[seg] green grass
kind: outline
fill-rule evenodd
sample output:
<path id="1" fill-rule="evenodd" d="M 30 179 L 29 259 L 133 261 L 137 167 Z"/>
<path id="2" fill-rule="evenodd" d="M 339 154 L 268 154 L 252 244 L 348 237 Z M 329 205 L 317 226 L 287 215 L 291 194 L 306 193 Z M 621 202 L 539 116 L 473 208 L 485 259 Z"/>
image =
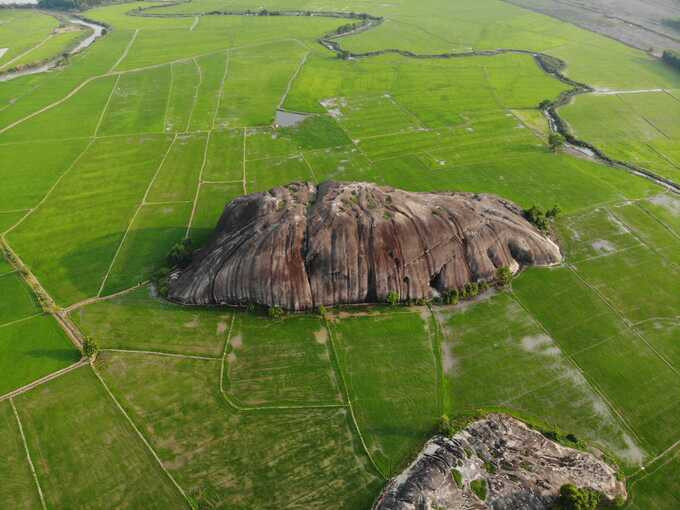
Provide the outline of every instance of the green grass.
<path id="1" fill-rule="evenodd" d="M 199 193 L 196 211 L 189 234 L 195 246 L 199 246 L 206 242 L 214 230 L 218 221 L 221 216 L 226 205 L 234 198 L 244 193 L 242 183 L 238 182 L 236 183 L 212 184 L 205 184 L 201 186 Z"/>
<path id="2" fill-rule="evenodd" d="M 238 181 L 243 179 L 243 172 L 244 130 L 238 129 L 233 130 L 216 130 L 211 132 L 206 160 L 202 178 L 207 181 Z"/>
<path id="3" fill-rule="evenodd" d="M 73 168 L 59 183 L 44 204 L 7 237 L 12 246 L 20 252 L 22 257 L 59 304 L 69 304 L 96 294 L 135 211 L 141 201 L 147 186 L 170 142 L 169 138 L 146 136 L 138 138 L 109 138 L 97 140 Z M 51 250 L 47 251 L 43 247 L 49 242 Z"/>
<path id="4" fill-rule="evenodd" d="M 0 501 L 12 508 L 39 508 L 41 504 L 38 493 L 27 459 L 18 424 L 9 401 L 0 402 L 0 441 L 3 445 L 3 462 L 0 466 L 0 475 L 4 481 L 0 488 Z"/>
<path id="5" fill-rule="evenodd" d="M 590 141 L 614 158 L 629 161 L 667 178 L 677 181 L 680 177 L 680 129 L 672 119 L 680 117 L 680 101 L 665 92 L 642 93 L 598 96 L 592 95 L 577 98 L 572 104 L 561 110 L 576 136 Z"/>
<path id="6" fill-rule="evenodd" d="M 542 72 L 530 54 L 418 60 L 394 55 L 340 61 L 316 40 L 347 20 L 320 17 L 192 16 L 205 11 L 253 8 L 245 1 L 195 0 L 154 9 L 191 14 L 185 17 L 149 18 L 126 15 L 130 9 L 159 5 L 149 2 L 108 5 L 89 10 L 87 16 L 111 24 L 113 30 L 59 70 L 0 83 L 0 128 L 58 101 L 89 80 L 71 97 L 0 135 L 0 231 L 31 212 L 6 240 L 62 307 L 95 296 L 132 287 L 165 263 L 168 248 L 187 233 L 198 247 L 207 241 L 227 202 L 246 192 L 261 191 L 296 180 L 362 180 L 417 191 L 493 192 L 524 207 L 560 205 L 563 212 L 557 226 L 567 266 L 526 272 L 513 281 L 512 292 L 452 308 L 435 308 L 436 324 L 425 309 L 333 310 L 333 345 L 316 317 L 293 316 L 277 322 L 238 312 L 224 368 L 221 362 L 234 311 L 180 307 L 151 296 L 148 286 L 73 310 L 71 318 L 104 349 L 149 350 L 209 359 L 103 352 L 98 367 L 162 461 L 199 507 L 257 508 L 282 506 L 369 508 L 382 483 L 372 462 L 389 476 L 408 463 L 445 412 L 452 416 L 487 405 L 539 419 L 604 450 L 630 471 L 676 442 L 680 402 L 678 327 L 680 205 L 676 197 L 645 179 L 547 148 L 547 123 L 537 104 L 556 97 L 568 87 Z M 340 40 L 352 52 L 396 48 L 423 53 L 513 48 L 547 52 L 565 59 L 567 75 L 597 88 L 614 90 L 663 88 L 670 92 L 580 96 L 562 111 L 575 133 L 609 153 L 673 178 L 678 173 L 678 75 L 651 56 L 601 36 L 497 0 L 368 3 L 357 0 L 315 6 L 268 0 L 266 9 L 341 9 L 384 16 L 381 26 Z M 183 501 L 87 367 L 16 398 L 48 507 L 182 507 Z M 0 266 L 0 352 L 1 394 L 71 363 L 80 356 L 51 317 L 44 315 L 1 326 L 39 311 L 32 295 L 4 261 Z M 37 11 L 0 9 L 0 47 L 11 47 L 0 65 L 46 37 L 57 21 Z M 633 486 L 633 506 L 673 507 L 675 456 L 660 459 Z M 0 505 L 14 508 L 37 497 L 24 459 L 16 472 L 1 474 L 13 493 L 0 489 Z M 283 129 L 272 124 L 280 103 L 286 109 L 314 114 L 298 126 Z M 25 59 L 47 56 L 76 35 L 54 37 Z M 17 443 L 11 413 L 0 403 L 0 433 Z M 238 412 L 219 391 L 221 369 L 228 398 L 245 407 L 270 407 Z M 12 464 L 20 453 L 7 447 Z M 88 473 L 74 482 L 71 473 Z"/>
<path id="7" fill-rule="evenodd" d="M 110 294 L 133 286 L 149 279 L 155 271 L 167 265 L 167 256 L 173 245 L 184 238 L 188 221 L 191 213 L 192 202 L 187 203 L 148 205 L 142 207 L 132 223 L 128 232 L 120 248 L 102 291 L 103 295 Z"/>
<path id="8" fill-rule="evenodd" d="M 438 417 L 443 413 L 440 404 L 441 393 L 436 366 L 435 344 L 433 326 L 427 308 L 420 312 L 414 311 L 392 313 L 388 311 L 374 315 L 342 318 L 331 326 L 339 366 L 344 375 L 344 379 L 359 427 L 362 432 L 371 456 L 386 475 L 395 475 L 435 429 Z"/>
<path id="9" fill-rule="evenodd" d="M 170 83 L 170 66 L 164 66 L 156 69 L 125 74 L 121 75 L 113 92 L 99 131 L 100 135 L 151 133 L 165 132 L 165 119 Z"/>
<path id="10" fill-rule="evenodd" d="M 319 319 L 311 317 L 292 317 L 281 320 L 272 320 L 265 317 L 239 313 L 232 331 L 225 364 L 224 381 L 225 390 L 233 400 L 244 406 L 336 404 L 342 403 L 342 397 L 331 362 L 327 330 Z"/>
<path id="11" fill-rule="evenodd" d="M 41 309 L 29 286 L 24 281 L 20 273 L 14 272 L 0 277 L 0 293 L 3 297 L 3 305 L 0 309 L 0 325 L 18 320 L 39 313 Z"/>
<path id="12" fill-rule="evenodd" d="M 85 38 L 91 33 L 91 29 L 83 29 L 75 25 L 73 29 L 64 30 L 57 33 L 53 33 L 51 38 L 42 45 L 32 50 L 19 59 L 14 61 L 9 67 L 11 68 L 25 66 L 36 65 L 50 60 L 67 52 Z"/>
<path id="13" fill-rule="evenodd" d="M 110 398 L 88 366 L 72 372 L 15 399 L 39 480 L 49 507 L 64 508 L 114 506 L 118 508 L 182 508 L 187 506 L 177 490 L 162 472 L 148 450 Z M 73 482 L 74 473 L 88 474 L 78 477 L 78 483 Z"/>
<path id="14" fill-rule="evenodd" d="M 672 444 L 677 432 L 672 424 L 677 419 L 680 396 L 680 377 L 622 319 L 602 298 L 584 284 L 575 272 L 561 268 L 548 271 L 529 271 L 513 283 L 513 289 L 522 303 L 550 333 L 562 350 L 570 355 L 589 381 L 605 395 L 639 437 L 644 448 L 655 455 Z"/>
<path id="15" fill-rule="evenodd" d="M 149 287 L 144 287 L 114 298 L 77 309 L 72 314 L 73 319 L 87 335 L 95 339 L 101 348 L 145 350 L 183 354 L 220 357 L 223 352 L 231 320 L 231 313 L 224 310 L 215 309 L 185 308 L 152 296 Z"/>
<path id="16" fill-rule="evenodd" d="M 47 38 L 59 24 L 57 19 L 45 13 L 39 13 L 18 9 L 1 9 L 0 14 L 0 47 L 8 49 L 0 59 L 0 71 L 14 67 L 21 61 L 16 59 Z"/>
<path id="17" fill-rule="evenodd" d="M 200 506 L 243 508 L 280 507 L 296 501 L 306 507 L 360 508 L 369 506 L 380 484 L 373 472 L 354 435 L 345 409 L 308 409 L 238 413 L 228 406 L 219 392 L 219 362 L 168 358 L 154 356 L 105 354 L 98 362 L 98 368 L 133 419 L 141 428 L 177 481 Z"/>
<path id="18" fill-rule="evenodd" d="M 204 157 L 207 135 L 197 134 L 199 135 L 180 135 L 174 142 L 150 190 L 147 198 L 147 202 L 180 202 L 193 201 L 200 172 Z"/>
<path id="19" fill-rule="evenodd" d="M 0 369 L 3 375 L 0 384 L 0 394 L 4 394 L 27 384 L 78 361 L 80 355 L 53 317 L 45 315 L 35 317 L 0 327 Z"/>
<path id="20" fill-rule="evenodd" d="M 637 510 L 664 508 L 677 508 L 680 504 L 680 482 L 677 477 L 678 470 L 680 470 L 680 457 L 677 448 L 664 459 L 654 464 L 652 469 L 641 478 L 635 481 L 629 489 L 631 495 L 629 508 Z"/>
<path id="21" fill-rule="evenodd" d="M 584 438 L 614 455 L 622 461 L 636 466 L 644 454 L 635 443 L 632 435 L 623 428 L 606 402 L 591 386 L 578 367 L 571 362 L 569 352 L 559 337 L 546 333 L 535 319 L 506 292 L 475 305 L 465 304 L 450 309 L 446 307 L 435 309 L 443 332 L 442 357 L 447 391 L 445 404 L 448 415 L 470 412 L 483 407 L 499 407 L 539 417 L 550 425 Z M 542 293 L 536 296 L 537 300 L 545 300 Z"/>
<path id="22" fill-rule="evenodd" d="M 0 200 L 3 209 L 8 210 L 28 209 L 35 206 L 45 195 L 58 179 L 73 163 L 87 145 L 87 140 L 74 140 L 70 141 L 42 142 L 33 141 L 29 144 L 10 144 L 0 145 L 0 160 L 4 161 L 0 169 L 0 175 L 3 185 L 0 189 Z M 8 227 L 14 222 L 8 221 Z"/>

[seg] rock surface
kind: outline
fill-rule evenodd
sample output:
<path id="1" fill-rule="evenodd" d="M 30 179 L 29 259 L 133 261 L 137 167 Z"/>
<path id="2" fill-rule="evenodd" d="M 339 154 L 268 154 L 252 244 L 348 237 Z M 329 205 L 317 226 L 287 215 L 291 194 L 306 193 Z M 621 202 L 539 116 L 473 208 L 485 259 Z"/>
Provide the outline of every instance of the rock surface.
<path id="1" fill-rule="evenodd" d="M 499 414 L 492 414 L 471 424 L 451 438 L 436 436 L 428 441 L 416 460 L 402 473 L 390 481 L 374 506 L 374 510 L 495 509 L 525 509 L 530 510 L 549 509 L 556 500 L 561 486 L 568 483 L 581 487 L 588 487 L 600 491 L 611 500 L 626 496 L 625 484 L 617 479 L 614 469 L 591 454 L 559 445 L 514 418 Z M 488 490 L 486 498 L 483 502 L 470 487 L 471 481 L 485 479 Z M 454 480 L 452 469 L 457 469 L 461 476 L 461 486 Z"/>
<path id="2" fill-rule="evenodd" d="M 416 193 L 360 182 L 348 183 L 328 181 L 316 186 L 310 183 L 297 183 L 237 198 L 227 205 L 211 239 L 181 274 L 174 274 L 169 283 L 169 299 L 186 304 L 237 304 L 254 303 L 296 310 L 346 303 L 384 302 L 391 291 L 397 292 L 401 299 L 427 299 L 446 290 L 462 288 L 467 282 L 493 279 L 499 266 L 508 266 L 514 273 L 523 265 L 551 265 L 561 261 L 560 248 L 523 218 L 517 206 L 496 196 L 466 193 Z"/>

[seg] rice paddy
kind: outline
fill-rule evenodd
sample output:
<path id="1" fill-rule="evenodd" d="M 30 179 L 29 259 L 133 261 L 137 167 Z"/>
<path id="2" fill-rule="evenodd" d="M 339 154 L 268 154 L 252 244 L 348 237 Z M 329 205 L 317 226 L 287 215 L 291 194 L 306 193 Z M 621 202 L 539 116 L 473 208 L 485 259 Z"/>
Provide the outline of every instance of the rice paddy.
<path id="1" fill-rule="evenodd" d="M 629 476 L 630 508 L 641 510 L 676 506 L 680 400 L 680 203 L 676 194 L 645 178 L 548 146 L 549 125 L 538 104 L 558 97 L 570 87 L 542 70 L 530 53 L 541 51 L 565 60 L 567 76 L 596 88 L 559 109 L 574 134 L 611 156 L 678 183 L 678 128 L 680 76 L 652 56 L 568 24 L 496 0 L 399 4 L 266 2 L 265 9 L 341 9 L 385 17 L 379 26 L 337 39 L 344 49 L 357 53 L 394 48 L 426 55 L 511 48 L 530 52 L 418 59 L 394 53 L 343 60 L 317 41 L 349 20 L 322 16 L 259 16 L 204 14 L 253 7 L 216 0 L 194 0 L 173 5 L 139 2 L 102 6 L 85 12 L 87 18 L 112 25 L 112 30 L 58 70 L 0 83 L 0 234 L 22 263 L 0 257 L 0 438 L 5 449 L 0 468 L 0 507 L 61 508 L 369 508 L 387 479 L 399 473 L 435 430 L 442 413 L 452 417 L 482 409 L 499 409 L 546 423 L 598 447 Z M 235 197 L 299 180 L 318 182 L 328 179 L 369 181 L 415 191 L 465 191 L 498 194 L 524 207 L 560 205 L 562 212 L 554 227 L 566 260 L 559 268 L 525 270 L 508 288 L 453 306 L 347 308 L 277 319 L 247 310 L 181 307 L 162 300 L 148 282 L 165 264 L 169 249 L 187 236 L 198 249 L 207 241 L 226 204 Z M 82 35 L 72 32 L 47 39 L 59 23 L 54 17 L 33 10 L 1 9 L 0 49 L 14 45 L 0 56 L 0 68 L 37 45 L 20 63 L 57 52 Z M 97 359 L 31 388 L 32 382 L 73 365 L 82 357 L 62 326 L 69 323 L 101 349 Z M 287 127 L 276 124 L 277 110 L 305 114 L 303 122 Z"/>

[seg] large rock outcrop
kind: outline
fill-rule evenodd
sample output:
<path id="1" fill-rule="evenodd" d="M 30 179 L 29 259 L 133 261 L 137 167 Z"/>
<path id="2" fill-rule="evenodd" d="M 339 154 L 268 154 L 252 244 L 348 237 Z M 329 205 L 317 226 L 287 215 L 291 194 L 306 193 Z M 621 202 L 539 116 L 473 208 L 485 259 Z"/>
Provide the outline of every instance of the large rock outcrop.
<path id="1" fill-rule="evenodd" d="M 492 414 L 473 423 L 452 437 L 436 436 L 428 441 L 414 462 L 403 472 L 389 482 L 374 506 L 374 510 L 441 510 L 504 509 L 547 510 L 555 504 L 561 485 L 572 484 L 578 487 L 587 487 L 601 492 L 610 500 L 626 497 L 625 484 L 617 479 L 615 470 L 592 454 L 559 445 L 514 418 L 499 414 Z M 486 498 L 482 501 L 470 485 L 477 480 L 483 480 L 487 488 Z"/>
<path id="2" fill-rule="evenodd" d="M 559 248 L 524 219 L 518 207 L 496 196 L 465 193 L 416 193 L 360 182 L 348 183 L 328 181 L 316 186 L 310 183 L 296 183 L 237 198 L 227 205 L 210 241 L 194 258 L 189 267 L 170 279 L 169 299 L 186 304 L 236 304 L 253 303 L 295 310 L 346 303 L 384 302 L 390 292 L 397 292 L 402 299 L 430 298 L 438 292 L 460 288 L 472 281 L 493 279 L 499 266 L 507 266 L 516 272 L 521 265 L 550 265 L 561 261 Z"/>

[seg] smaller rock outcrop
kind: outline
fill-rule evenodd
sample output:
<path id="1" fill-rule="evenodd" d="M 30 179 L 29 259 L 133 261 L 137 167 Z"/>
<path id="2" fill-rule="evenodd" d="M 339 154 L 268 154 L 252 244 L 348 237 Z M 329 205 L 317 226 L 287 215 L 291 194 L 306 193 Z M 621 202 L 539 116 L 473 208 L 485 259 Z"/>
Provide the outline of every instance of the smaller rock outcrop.
<path id="1" fill-rule="evenodd" d="M 615 470 L 592 454 L 563 446 L 550 440 L 518 420 L 503 414 L 492 414 L 472 423 L 452 437 L 436 436 L 428 441 L 421 452 L 405 471 L 390 481 L 374 506 L 374 510 L 429 510 L 514 509 L 545 510 L 551 508 L 558 497 L 560 488 L 566 484 L 590 488 L 598 491 L 611 500 L 626 497 L 625 484 L 617 479 Z M 485 492 L 484 500 L 478 496 L 479 492 Z"/>

